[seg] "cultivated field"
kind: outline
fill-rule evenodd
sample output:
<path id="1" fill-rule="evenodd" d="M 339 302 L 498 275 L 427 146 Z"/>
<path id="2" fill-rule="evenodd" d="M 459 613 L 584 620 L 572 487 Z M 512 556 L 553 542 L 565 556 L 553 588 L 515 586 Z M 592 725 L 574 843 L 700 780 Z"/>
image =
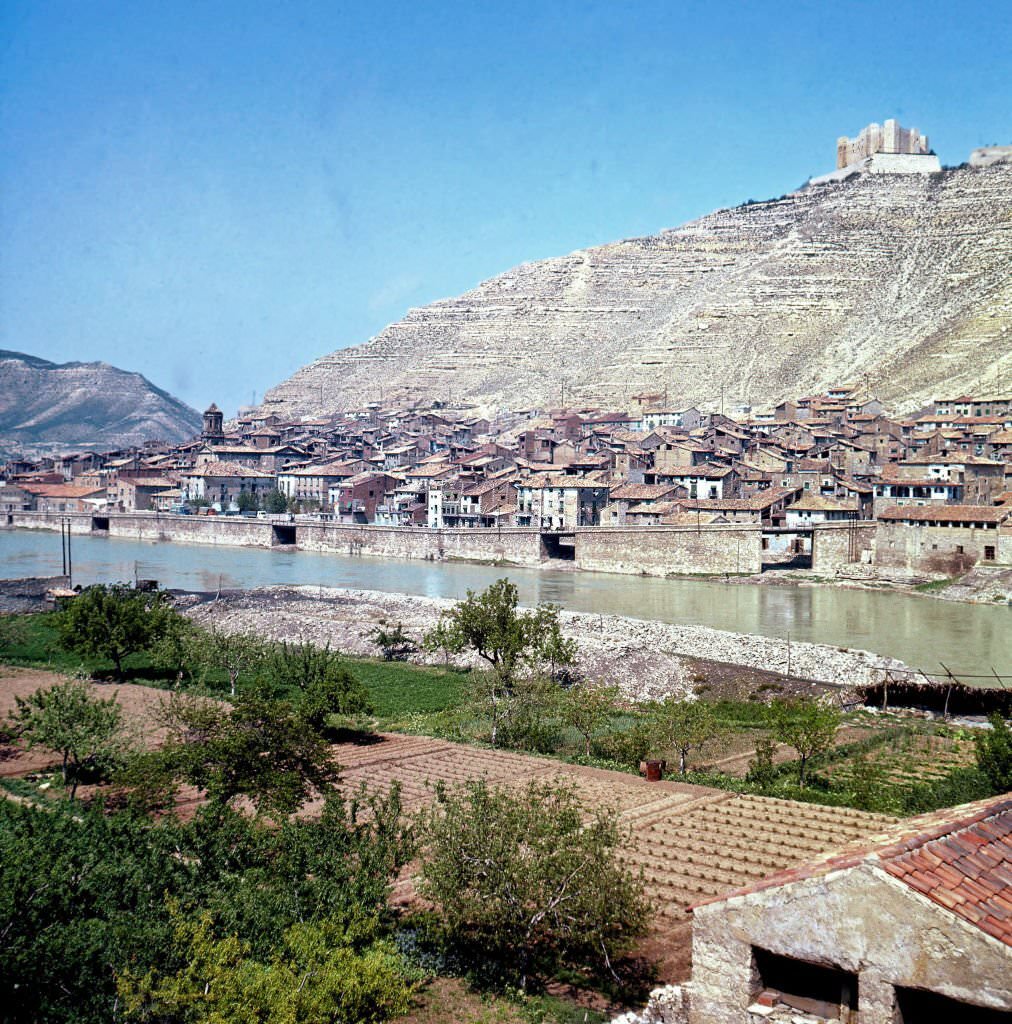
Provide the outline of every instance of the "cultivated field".
<path id="1" fill-rule="evenodd" d="M 655 929 L 642 950 L 658 963 L 662 980 L 685 978 L 689 967 L 690 905 L 731 890 L 763 876 L 881 830 L 894 819 L 852 810 L 746 795 L 668 781 L 650 783 L 633 775 L 565 764 L 546 758 L 467 746 L 433 738 L 380 733 L 361 742 L 336 744 L 333 751 L 342 769 L 343 786 L 350 793 L 362 787 L 378 793 L 399 782 L 407 810 L 417 810 L 430 800 L 438 782 L 451 786 L 482 777 L 494 784 L 523 785 L 532 780 L 561 780 L 573 784 L 587 803 L 615 807 L 629 831 L 627 861 L 643 871 L 648 893 L 656 905 Z M 129 720 L 138 723 L 147 744 L 160 740 L 152 716 L 166 692 L 135 685 L 92 684 L 100 696 L 116 693 Z M 0 669 L 0 715 L 14 707 L 14 694 L 25 695 L 62 677 L 36 670 Z M 7 748 L 0 773 L 24 775 L 55 759 Z M 410 884 L 406 879 L 398 898 L 410 898 Z"/>

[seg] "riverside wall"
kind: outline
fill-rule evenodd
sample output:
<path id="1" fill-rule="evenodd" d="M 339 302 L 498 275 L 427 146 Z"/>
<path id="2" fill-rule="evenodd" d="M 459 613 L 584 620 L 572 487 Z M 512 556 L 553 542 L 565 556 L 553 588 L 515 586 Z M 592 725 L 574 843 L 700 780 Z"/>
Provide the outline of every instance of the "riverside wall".
<path id="1" fill-rule="evenodd" d="M 84 513 L 53 514 L 25 512 L 6 514 L 1 524 L 11 528 L 59 530 L 61 522 L 69 522 L 72 533 L 152 541 L 269 548 L 283 546 L 296 550 L 428 560 L 458 560 L 537 567 L 549 562 L 549 550 L 539 531 L 520 527 L 494 530 L 391 527 L 307 521 L 286 522 L 239 517 L 178 516 L 151 513 L 112 513 L 95 516 Z M 555 548 L 555 555 L 572 553 L 574 566 L 582 569 L 631 574 L 670 575 L 759 573 L 761 566 L 761 534 L 758 527 L 704 526 L 697 528 L 653 527 L 631 528 L 579 528 L 567 547 Z"/>
<path id="2" fill-rule="evenodd" d="M 718 525 L 683 528 L 647 527 L 629 528 L 590 527 L 581 529 L 576 533 L 575 560 L 578 569 L 659 576 L 705 574 L 756 574 L 761 571 L 762 557 L 761 529 L 757 526 L 734 526 Z"/>
<path id="3" fill-rule="evenodd" d="M 815 573 L 832 574 L 839 568 L 849 564 L 872 561 L 877 525 L 873 522 L 834 522 L 817 524 L 812 530 L 812 569 Z"/>

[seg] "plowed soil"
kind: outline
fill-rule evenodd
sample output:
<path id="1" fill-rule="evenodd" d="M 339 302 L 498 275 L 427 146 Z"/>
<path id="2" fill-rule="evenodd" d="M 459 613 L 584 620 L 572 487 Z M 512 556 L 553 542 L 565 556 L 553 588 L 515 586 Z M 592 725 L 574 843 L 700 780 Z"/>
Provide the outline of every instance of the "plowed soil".
<path id="1" fill-rule="evenodd" d="M 398 781 L 408 811 L 428 803 L 438 782 L 451 785 L 482 777 L 495 784 L 521 785 L 535 779 L 567 781 L 589 804 L 614 806 L 631 835 L 624 855 L 630 864 L 643 872 L 647 890 L 657 909 L 652 932 L 638 952 L 658 964 L 660 981 L 671 982 L 687 979 L 690 967 L 691 905 L 727 892 L 849 842 L 881 831 L 894 819 L 852 810 L 744 795 L 669 781 L 651 783 L 632 775 L 564 764 L 547 758 L 476 748 L 425 737 L 379 734 L 365 742 L 339 744 L 334 747 L 346 790 L 384 791 Z M 162 736 L 154 714 L 166 692 L 137 685 L 91 684 L 101 696 L 117 695 L 128 720 L 135 723 L 146 744 L 157 744 Z M 0 716 L 14 707 L 14 699 L 62 678 L 44 671 L 0 668 Z M 10 748 L 0 752 L 0 775 L 23 775 L 54 763 L 53 756 Z M 410 878 L 398 885 L 397 901 L 411 900 Z"/>

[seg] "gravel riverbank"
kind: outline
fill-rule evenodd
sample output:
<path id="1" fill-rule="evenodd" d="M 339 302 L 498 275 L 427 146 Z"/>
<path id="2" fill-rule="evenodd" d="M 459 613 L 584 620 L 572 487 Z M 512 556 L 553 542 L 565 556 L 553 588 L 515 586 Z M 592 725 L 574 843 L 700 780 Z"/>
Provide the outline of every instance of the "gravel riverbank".
<path id="1" fill-rule="evenodd" d="M 809 643 L 791 642 L 759 636 L 617 616 L 562 611 L 560 618 L 564 633 L 578 642 L 578 669 L 585 677 L 604 679 L 619 684 L 631 699 L 650 699 L 672 693 L 686 696 L 709 677 L 709 664 L 747 668 L 759 679 L 787 673 L 798 679 L 853 687 L 881 679 L 885 670 L 906 668 L 900 661 L 863 651 Z M 374 656 L 379 652 L 366 634 L 380 622 L 399 623 L 417 643 L 454 601 L 372 591 L 298 586 L 226 592 L 216 598 L 206 595 L 185 595 L 179 603 L 196 622 L 231 632 L 251 631 L 264 638 L 293 641 L 304 640 L 350 654 Z M 420 652 L 411 659 L 420 663 L 441 663 L 442 655 L 428 656 Z M 469 664 L 462 657 L 456 664 Z"/>

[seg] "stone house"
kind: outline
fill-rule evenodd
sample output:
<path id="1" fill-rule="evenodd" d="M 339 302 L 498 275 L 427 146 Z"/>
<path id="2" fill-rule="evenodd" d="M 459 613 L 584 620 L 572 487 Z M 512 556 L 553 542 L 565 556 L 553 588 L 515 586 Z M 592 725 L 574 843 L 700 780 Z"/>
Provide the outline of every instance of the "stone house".
<path id="1" fill-rule="evenodd" d="M 671 511 L 671 503 L 674 499 L 688 497 L 687 489 L 676 485 L 664 484 L 649 485 L 626 482 L 610 488 L 609 503 L 601 512 L 600 526 L 621 526 L 626 524 L 629 513 L 633 511 L 637 513 L 644 512 L 661 504 L 664 509 L 657 512 L 656 518 L 658 522 L 663 514 Z M 644 525 L 647 521 L 641 518 L 636 518 L 636 525 Z"/>
<path id="2" fill-rule="evenodd" d="M 807 1018 L 869 1024 L 913 1024 L 917 1022 L 989 1024 L 1012 1014 L 1012 904 L 1008 900 L 1012 855 L 1012 799 L 1007 795 L 903 821 L 872 843 L 862 842 L 801 867 L 780 872 L 729 895 L 693 908 L 693 978 L 688 987 L 688 1024 L 724 1024 Z"/>
<path id="3" fill-rule="evenodd" d="M 27 483 L 21 486 L 33 496 L 33 510 L 46 513 L 87 512 L 105 506 L 107 493 L 104 487 L 66 483 L 56 484 L 33 484 Z"/>
<path id="4" fill-rule="evenodd" d="M 688 495 L 693 498 L 720 499 L 735 497 L 740 491 L 740 478 L 735 468 L 708 463 L 703 465 L 674 468 L 663 471 L 654 470 L 644 475 L 647 483 L 679 485 L 686 488 Z"/>
<path id="5" fill-rule="evenodd" d="M 876 565 L 947 575 L 962 575 L 980 561 L 1012 562 L 1012 506 L 991 507 L 968 505 L 946 505 L 942 506 L 910 506 L 885 509 L 879 514 L 874 547 L 874 561 Z"/>
<path id="6" fill-rule="evenodd" d="M 700 426 L 702 418 L 700 411 L 694 407 L 684 408 L 661 407 L 647 409 L 643 411 L 640 423 L 643 430 L 653 430 L 660 427 L 676 427 L 687 431 L 695 429 Z"/>
<path id="7" fill-rule="evenodd" d="M 808 493 L 786 508 L 784 512 L 784 523 L 787 528 L 802 528 L 809 527 L 817 523 L 853 520 L 858 519 L 858 510 L 852 506 L 843 504 L 833 499 L 816 494 Z"/>
<path id="8" fill-rule="evenodd" d="M 274 474 L 236 463 L 209 462 L 192 471 L 181 474 L 181 489 L 186 501 L 201 500 L 220 506 L 222 510 L 237 502 L 242 494 L 247 493 L 258 502 L 277 485 Z"/>
<path id="9" fill-rule="evenodd" d="M 175 487 L 174 481 L 164 477 L 137 477 L 135 478 L 119 478 L 111 482 L 108 487 L 108 504 L 111 509 L 122 512 L 144 511 L 161 508 L 156 496 Z"/>
<path id="10" fill-rule="evenodd" d="M 930 453 L 924 452 L 895 464 L 897 479 L 925 479 L 958 483 L 963 485 L 962 500 L 969 504 L 990 504 L 996 496 L 1004 491 L 1005 463 L 981 458 L 976 456 L 953 453 Z"/>
<path id="11" fill-rule="evenodd" d="M 330 487 L 329 498 L 331 506 L 342 522 L 361 523 L 371 523 L 375 521 L 377 507 L 385 503 L 387 492 L 392 490 L 401 482 L 398 478 L 382 473 L 364 472 L 343 480 L 340 484 Z"/>
<path id="12" fill-rule="evenodd" d="M 771 487 L 747 498 L 703 499 L 679 499 L 675 502 L 683 513 L 720 515 L 730 523 L 757 524 L 777 526 L 782 524 L 786 509 L 802 492 L 800 487 Z"/>
<path id="13" fill-rule="evenodd" d="M 561 474 L 543 473 L 516 482 L 517 496 L 516 525 L 532 527 L 547 531 L 571 530 L 579 526 L 600 526 L 600 514 L 609 501 L 609 487 L 604 483 L 586 478 L 570 477 Z"/>
<path id="14" fill-rule="evenodd" d="M 7 513 L 28 511 L 32 509 L 34 502 L 34 496 L 27 488 L 11 483 L 0 485 L 0 513 L 9 514 Z"/>
<path id="15" fill-rule="evenodd" d="M 339 486 L 344 481 L 355 475 L 355 471 L 345 465 L 331 464 L 317 464 L 296 468 L 286 468 L 277 474 L 277 488 L 289 499 L 318 502 L 321 508 L 329 508 L 331 489 Z"/>

